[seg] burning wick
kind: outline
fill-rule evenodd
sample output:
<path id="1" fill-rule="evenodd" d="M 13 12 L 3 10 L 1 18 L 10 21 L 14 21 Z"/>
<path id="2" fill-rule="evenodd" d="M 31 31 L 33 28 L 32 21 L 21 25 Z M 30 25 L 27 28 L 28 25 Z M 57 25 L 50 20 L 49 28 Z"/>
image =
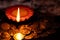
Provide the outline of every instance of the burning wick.
<path id="1" fill-rule="evenodd" d="M 16 19 L 18 23 L 20 20 L 20 9 L 18 7 L 17 15 Z"/>
<path id="2" fill-rule="evenodd" d="M 24 35 L 20 33 L 17 33 L 14 35 L 14 39 L 17 40 L 22 40 L 23 39 L 25 35 Z"/>

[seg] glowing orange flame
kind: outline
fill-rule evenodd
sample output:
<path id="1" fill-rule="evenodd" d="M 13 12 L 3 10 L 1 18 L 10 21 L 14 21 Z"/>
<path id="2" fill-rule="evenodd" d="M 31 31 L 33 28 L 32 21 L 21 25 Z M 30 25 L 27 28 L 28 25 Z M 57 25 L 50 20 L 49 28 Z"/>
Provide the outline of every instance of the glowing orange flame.
<path id="1" fill-rule="evenodd" d="M 18 7 L 17 15 L 16 19 L 18 23 L 20 20 L 20 9 Z"/>
<path id="2" fill-rule="evenodd" d="M 22 40 L 23 39 L 25 35 L 24 35 L 20 33 L 17 33 L 14 35 L 14 39 L 17 40 Z"/>

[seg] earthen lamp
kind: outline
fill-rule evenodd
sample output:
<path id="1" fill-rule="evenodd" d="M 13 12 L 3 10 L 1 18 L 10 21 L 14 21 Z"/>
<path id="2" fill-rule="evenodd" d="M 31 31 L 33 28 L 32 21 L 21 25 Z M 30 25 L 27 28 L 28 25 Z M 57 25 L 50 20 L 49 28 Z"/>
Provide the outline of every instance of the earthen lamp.
<path id="1" fill-rule="evenodd" d="M 27 19 L 28 20 L 33 14 L 33 10 L 30 8 L 26 6 L 11 6 L 13 7 L 8 7 L 6 10 L 6 16 L 7 16 L 9 20 L 20 22 L 21 21 L 25 21 Z"/>

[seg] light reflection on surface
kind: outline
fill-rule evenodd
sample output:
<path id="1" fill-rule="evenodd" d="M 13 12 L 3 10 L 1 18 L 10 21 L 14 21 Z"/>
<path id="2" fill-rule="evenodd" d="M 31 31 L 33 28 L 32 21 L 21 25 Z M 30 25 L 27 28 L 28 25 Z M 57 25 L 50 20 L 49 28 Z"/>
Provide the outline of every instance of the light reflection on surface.
<path id="1" fill-rule="evenodd" d="M 24 35 L 20 33 L 17 33 L 14 35 L 14 39 L 17 40 L 22 40 L 23 39 L 25 35 Z"/>

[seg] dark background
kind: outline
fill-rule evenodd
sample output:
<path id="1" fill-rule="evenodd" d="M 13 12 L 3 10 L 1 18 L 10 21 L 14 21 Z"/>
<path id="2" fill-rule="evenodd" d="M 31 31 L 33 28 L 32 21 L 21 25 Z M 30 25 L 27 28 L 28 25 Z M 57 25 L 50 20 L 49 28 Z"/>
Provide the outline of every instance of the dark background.
<path id="1" fill-rule="evenodd" d="M 26 20 L 26 21 L 22 22 L 19 23 L 19 24 L 27 24 L 31 22 L 32 23 L 37 21 L 40 21 L 40 20 L 47 19 L 49 20 L 49 23 L 52 23 L 53 26 L 50 27 L 54 27 L 55 30 L 57 31 L 54 33 L 53 34 L 49 34 L 47 37 L 40 37 L 36 39 L 31 39 L 31 40 L 60 40 L 60 12 L 59 12 L 60 10 L 58 10 L 60 7 L 59 5 L 60 3 L 59 3 L 60 1 L 59 0 L 56 0 L 55 1 L 54 0 L 50 2 L 47 2 L 47 4 L 45 4 L 46 1 L 43 0 L 40 1 L 40 4 L 38 2 L 34 3 L 34 0 L 32 1 L 30 0 L 28 1 L 28 0 L 27 1 L 26 0 L 25 1 L 19 1 L 23 3 L 29 2 L 27 4 L 31 2 L 31 3 L 33 3 L 32 5 L 29 6 L 32 6 L 33 9 L 34 9 L 34 15 L 29 20 Z M 8 6 L 7 7 L 2 7 L 0 8 L 0 24 L 4 22 L 8 22 L 8 23 L 11 23 L 12 22 L 12 25 L 13 23 L 18 24 L 16 22 L 12 22 L 12 20 L 10 20 L 6 17 L 6 15 L 5 15 L 5 11 Z M 12 2 L 10 0 L 8 1 L 8 0 L 6 0 L 8 5 L 8 2 Z M 15 1 L 13 0 L 13 2 L 17 2 L 18 3 L 18 1 Z M 2 3 L 4 0 L 3 1 L 1 0 Z M 42 1 L 43 3 L 41 3 Z M 52 4 L 51 2 L 53 2 Z M 50 8 L 52 9 L 50 10 Z M 0 5 L 1 6 L 1 4 Z M 54 8 L 54 7 L 56 7 Z M 53 10 L 51 11 L 51 10 Z M 55 10 L 57 10 L 55 11 Z M 58 11 L 56 12 L 56 11 Z M 55 25 L 55 24 L 57 24 Z M 4 4 L 3 5 L 4 5 Z M 19 5 L 19 4 L 18 4 Z M 32 5 L 33 5 L 33 6 Z M 49 25 L 48 26 L 49 26 Z"/>

